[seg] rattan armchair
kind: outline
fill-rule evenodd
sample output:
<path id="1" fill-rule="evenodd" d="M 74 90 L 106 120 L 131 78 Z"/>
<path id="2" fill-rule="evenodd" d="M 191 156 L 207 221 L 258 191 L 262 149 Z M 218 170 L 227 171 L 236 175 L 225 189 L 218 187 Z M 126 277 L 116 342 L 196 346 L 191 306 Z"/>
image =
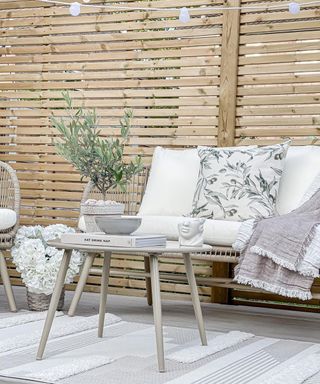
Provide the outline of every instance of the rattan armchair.
<path id="1" fill-rule="evenodd" d="M 7 164 L 0 161 L 0 208 L 6 208 L 14 210 L 17 218 L 16 223 L 13 227 L 6 230 L 0 231 L 0 271 L 1 277 L 8 300 L 9 306 L 11 311 L 16 311 L 16 306 L 11 285 L 7 267 L 5 258 L 3 251 L 11 248 L 13 244 L 13 241 L 19 225 L 20 197 L 20 192 L 19 183 L 15 171 Z"/>

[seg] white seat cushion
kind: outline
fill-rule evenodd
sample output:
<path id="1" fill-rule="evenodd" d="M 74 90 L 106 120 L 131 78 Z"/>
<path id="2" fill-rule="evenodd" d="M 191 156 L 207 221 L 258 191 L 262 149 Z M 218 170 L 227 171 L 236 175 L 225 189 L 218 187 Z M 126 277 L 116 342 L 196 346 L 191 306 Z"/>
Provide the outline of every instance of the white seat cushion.
<path id="1" fill-rule="evenodd" d="M 206 244 L 226 246 L 231 246 L 236 239 L 241 222 L 220 220 L 215 220 L 207 219 L 204 226 L 204 241 Z M 168 240 L 178 240 L 178 224 L 188 218 L 180 216 L 143 216 L 141 225 L 135 233 L 136 235 L 143 234 L 162 234 L 166 236 Z M 78 228 L 85 233 L 86 229 L 83 215 L 81 216 L 78 223 Z"/>
<path id="2" fill-rule="evenodd" d="M 206 219 L 204 227 L 204 241 L 206 244 L 226 246 L 231 246 L 236 239 L 241 222 L 221 220 Z M 134 234 L 162 234 L 167 236 L 168 240 L 178 240 L 178 224 L 189 218 L 179 216 L 143 216 L 141 225 Z"/>
<path id="3" fill-rule="evenodd" d="M 285 214 L 295 209 L 301 205 L 303 197 L 320 171 L 320 147 L 316 146 L 291 146 L 288 151 L 286 158 L 282 177 L 280 183 L 280 184 L 276 207 L 279 214 Z"/>
<path id="4" fill-rule="evenodd" d="M 143 198 L 139 212 L 140 215 L 159 215 L 178 216 L 191 214 L 192 206 L 192 202 L 199 171 L 200 160 L 197 153 L 197 149 L 176 150 L 166 149 L 160 147 L 156 147 L 153 155 L 152 164 L 145 193 Z"/>
<path id="5" fill-rule="evenodd" d="M 10 209 L 2 208 L 0 208 L 0 231 L 2 230 L 6 230 L 11 228 L 16 224 L 17 218 L 16 212 Z"/>

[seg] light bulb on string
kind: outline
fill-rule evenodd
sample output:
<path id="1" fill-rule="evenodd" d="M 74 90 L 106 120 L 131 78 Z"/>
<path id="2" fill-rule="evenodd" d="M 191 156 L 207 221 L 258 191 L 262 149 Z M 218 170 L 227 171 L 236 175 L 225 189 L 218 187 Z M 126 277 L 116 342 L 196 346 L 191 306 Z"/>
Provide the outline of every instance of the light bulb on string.
<path id="1" fill-rule="evenodd" d="M 300 4 L 296 2 L 291 2 L 289 5 L 289 12 L 294 15 L 297 14 L 299 14 L 300 10 Z"/>
<path id="2" fill-rule="evenodd" d="M 180 22 L 184 23 L 188 23 L 190 21 L 190 17 L 188 9 L 185 7 L 184 7 L 180 9 L 179 20 Z"/>
<path id="3" fill-rule="evenodd" d="M 39 0 L 40 2 L 64 5 L 69 5 L 70 14 L 77 17 L 81 12 L 81 6 L 92 7 L 104 9 L 148 11 L 179 11 L 179 21 L 183 23 L 188 23 L 191 19 L 188 8 L 187 7 L 177 8 L 161 8 L 140 6 L 135 8 L 127 5 L 99 4 L 90 4 L 92 0 L 82 0 L 81 4 L 77 1 L 68 4 L 65 0 Z M 256 5 L 228 6 L 204 6 L 199 7 L 200 9 L 220 12 L 222 11 L 243 10 L 255 10 L 259 11 L 280 10 L 287 9 L 292 15 L 296 15 L 300 13 L 302 7 L 316 4 L 320 4 L 320 0 L 308 0 L 304 2 L 301 0 L 299 2 L 295 1 L 291 1 L 290 3 L 283 1 L 284 4 Z M 201 17 L 205 17 L 203 14 Z"/>
<path id="4" fill-rule="evenodd" d="M 76 16 L 80 15 L 81 10 L 81 6 L 80 3 L 76 2 L 72 2 L 70 6 L 69 11 L 72 16 Z"/>

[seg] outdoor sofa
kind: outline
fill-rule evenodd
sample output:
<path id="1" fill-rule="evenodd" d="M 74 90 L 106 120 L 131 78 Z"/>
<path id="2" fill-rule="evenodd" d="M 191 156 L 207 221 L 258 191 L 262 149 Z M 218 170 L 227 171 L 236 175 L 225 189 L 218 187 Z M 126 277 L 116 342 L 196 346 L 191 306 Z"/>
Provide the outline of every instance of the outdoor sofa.
<path id="1" fill-rule="evenodd" d="M 157 147 L 154 154 L 151 168 L 147 167 L 140 174 L 135 176 L 125 192 L 117 191 L 107 197 L 126 204 L 126 214 L 133 215 L 137 214 L 142 217 L 142 223 L 137 233 L 164 234 L 171 240 L 178 240 L 178 224 L 192 211 L 192 201 L 198 177 L 199 167 L 199 160 L 197 149 L 174 150 Z M 314 146 L 290 146 L 285 161 L 276 203 L 277 214 L 283 215 L 298 207 L 301 201 L 316 178 L 320 170 L 320 147 Z M 193 255 L 195 259 L 235 265 L 239 255 L 232 248 L 242 221 L 218 220 L 206 219 L 204 234 L 204 242 L 213 246 L 213 250 L 209 253 Z M 220 288 L 259 292 L 260 290 L 236 284 L 231 277 L 198 277 L 197 283 Z M 97 269 L 91 270 L 93 259 L 83 269 L 75 297 L 69 313 L 73 316 L 89 272 L 98 273 Z M 102 198 L 90 182 L 84 191 L 82 202 L 90 198 Z M 146 283 L 148 303 L 151 304 L 151 287 L 148 275 L 149 269 L 147 257 L 145 261 Z M 167 280 L 179 280 L 182 276 L 167 272 L 164 277 Z M 143 275 L 143 273 L 126 271 L 125 275 L 135 277 Z M 85 225 L 83 215 L 79 221 L 79 228 L 85 232 Z M 319 299 L 320 293 L 314 293 L 312 298 Z"/>

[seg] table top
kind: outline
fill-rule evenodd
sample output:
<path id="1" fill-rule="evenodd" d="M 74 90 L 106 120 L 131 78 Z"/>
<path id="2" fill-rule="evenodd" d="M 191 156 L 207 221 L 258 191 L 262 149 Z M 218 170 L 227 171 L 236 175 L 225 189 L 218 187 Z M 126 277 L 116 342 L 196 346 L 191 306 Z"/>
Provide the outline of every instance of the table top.
<path id="1" fill-rule="evenodd" d="M 48 245 L 60 249 L 75 249 L 87 252 L 106 252 L 129 253 L 146 253 L 150 254 L 179 253 L 200 253 L 212 251 L 212 247 L 209 245 L 205 245 L 197 247 L 193 247 L 179 246 L 179 243 L 176 241 L 167 241 L 166 247 L 130 247 L 100 246 L 90 245 L 76 244 L 64 243 L 59 240 L 52 240 L 48 241 Z"/>

